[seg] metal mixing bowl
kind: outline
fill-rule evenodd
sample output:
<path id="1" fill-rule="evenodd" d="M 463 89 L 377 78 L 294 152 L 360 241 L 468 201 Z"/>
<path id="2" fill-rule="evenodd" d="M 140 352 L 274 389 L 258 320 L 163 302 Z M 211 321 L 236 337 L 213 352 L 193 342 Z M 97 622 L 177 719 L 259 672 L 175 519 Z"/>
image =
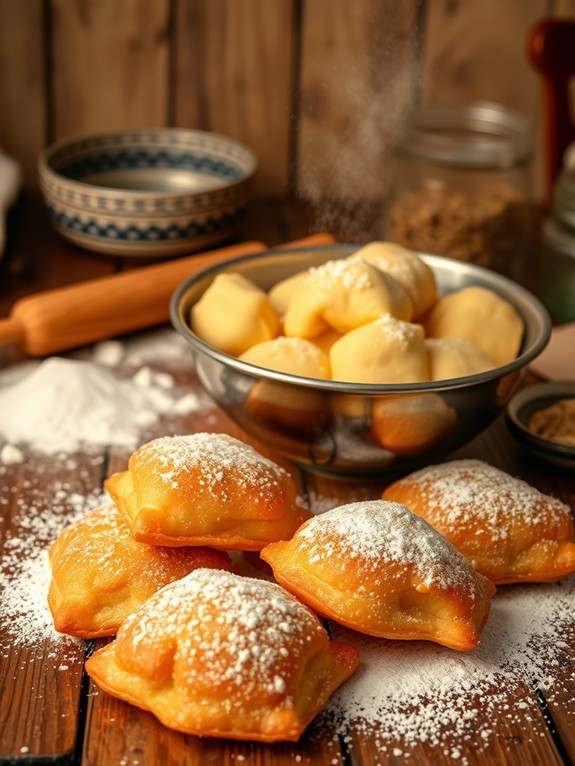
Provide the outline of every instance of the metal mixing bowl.
<path id="1" fill-rule="evenodd" d="M 286 277 L 331 259 L 348 257 L 359 245 L 330 245 L 296 250 L 271 250 L 230 261 L 204 271 L 184 282 L 173 295 L 171 306 L 172 324 L 190 345 L 194 364 L 201 383 L 213 398 L 250 436 L 267 444 L 305 468 L 330 475 L 351 477 L 396 475 L 433 462 L 470 440 L 487 427 L 506 405 L 518 386 L 528 363 L 546 346 L 552 325 L 545 309 L 533 295 L 512 281 L 484 268 L 440 256 L 419 254 L 434 271 L 440 295 L 475 284 L 494 290 L 514 306 L 523 318 L 525 329 L 520 355 L 510 363 L 484 373 L 443 381 L 406 384 L 356 384 L 305 378 L 254 366 L 217 350 L 197 337 L 189 327 L 190 311 L 218 273 L 237 272 L 266 290 Z"/>

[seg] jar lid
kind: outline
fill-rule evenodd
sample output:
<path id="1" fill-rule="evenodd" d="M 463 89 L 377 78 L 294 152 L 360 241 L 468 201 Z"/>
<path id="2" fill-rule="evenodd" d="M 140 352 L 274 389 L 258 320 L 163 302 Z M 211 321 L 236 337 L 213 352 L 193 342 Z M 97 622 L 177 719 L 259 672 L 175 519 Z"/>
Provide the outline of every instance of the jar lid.
<path id="1" fill-rule="evenodd" d="M 529 162 L 533 151 L 533 126 L 527 118 L 501 105 L 489 102 L 477 102 L 463 105 L 436 104 L 419 107 L 411 115 L 396 150 L 400 155 L 439 164 L 481 169 L 492 168 L 507 169 Z"/>

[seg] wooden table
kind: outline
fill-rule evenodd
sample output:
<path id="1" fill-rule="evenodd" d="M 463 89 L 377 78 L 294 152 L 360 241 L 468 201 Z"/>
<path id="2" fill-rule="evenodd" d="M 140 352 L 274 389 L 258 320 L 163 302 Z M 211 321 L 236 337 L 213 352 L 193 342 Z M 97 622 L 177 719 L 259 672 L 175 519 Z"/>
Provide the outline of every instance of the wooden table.
<path id="1" fill-rule="evenodd" d="M 533 659 L 533 670 L 500 676 L 489 666 L 492 656 L 469 658 L 420 641 L 406 648 L 401 642 L 370 643 L 369 649 L 391 658 L 389 688 L 380 701 L 389 708 L 389 721 L 380 713 L 364 725 L 344 715 L 337 726 L 333 716 L 319 716 L 299 742 L 273 745 L 199 739 L 168 730 L 152 716 L 96 690 L 83 670 L 84 658 L 103 642 L 64 641 L 49 632 L 44 613 L 38 554 L 60 528 L 86 504 L 93 504 L 107 474 L 125 467 L 129 451 L 109 444 L 71 455 L 47 455 L 24 450 L 25 461 L 0 464 L 0 542 L 4 554 L 0 583 L 5 589 L 0 606 L 0 764 L 82 764 L 86 766 L 162 766 L 175 763 L 193 766 L 284 766 L 301 763 L 311 766 L 372 766 L 390 764 L 539 764 L 549 766 L 575 762 L 575 624 L 565 619 L 560 634 L 527 648 Z M 20 295 L 132 265 L 81 253 L 52 234 L 39 214 L 36 232 L 20 225 L 1 268 L 0 317 Z M 147 435 L 223 430 L 250 441 L 203 393 L 187 354 L 138 359 L 131 351 L 157 343 L 156 331 L 122 339 L 125 359 L 114 369 L 118 377 L 128 377 L 143 365 L 172 375 L 176 393 L 195 392 L 203 404 L 184 416 L 161 418 Z M 457 453 L 459 457 L 480 457 L 575 507 L 575 476 L 535 461 L 513 440 L 502 416 L 480 436 Z M 378 497 L 386 482 L 340 481 L 306 473 L 292 466 L 302 496 L 316 512 L 352 500 Z M 274 245 L 307 234 L 307 218 L 293 206 L 256 205 L 242 235 Z M 424 669 L 428 665 L 458 672 L 457 699 L 438 701 L 431 689 L 427 706 L 421 699 L 411 700 L 411 709 L 401 711 L 388 707 L 401 698 L 401 662 L 413 688 L 425 689 L 425 671 L 418 686 L 414 681 L 418 666 Z M 558 599 L 568 604 L 573 583 L 570 578 L 559 586 L 533 586 L 527 598 Z M 526 591 L 518 588 L 497 595 L 498 614 Z M 486 681 L 478 697 L 472 692 L 483 662 Z M 90 359 L 94 349 L 88 348 L 66 355 Z M 4 353 L 3 364 L 11 371 L 17 355 Z M 501 631 L 501 642 L 517 641 L 517 636 Z M 370 669 L 365 663 L 359 670 L 369 680 Z M 490 644 L 497 640 L 497 628 L 491 628 Z M 429 681 L 450 686 L 435 674 Z M 470 688 L 462 692 L 468 671 Z M 386 689 L 379 677 L 377 689 Z M 543 684 L 542 667 L 548 677 Z"/>

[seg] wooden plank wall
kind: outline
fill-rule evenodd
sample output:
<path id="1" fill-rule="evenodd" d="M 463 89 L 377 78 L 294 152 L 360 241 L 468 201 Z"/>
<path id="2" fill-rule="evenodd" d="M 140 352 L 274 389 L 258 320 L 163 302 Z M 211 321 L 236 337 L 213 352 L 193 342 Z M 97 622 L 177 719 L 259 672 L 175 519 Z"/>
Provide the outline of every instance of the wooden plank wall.
<path id="1" fill-rule="evenodd" d="M 417 101 L 491 99 L 527 113 L 536 123 L 540 118 L 540 82 L 525 58 L 525 36 L 534 21 L 546 15 L 575 16 L 575 0 L 341 0 L 121 0 L 0 0 L 0 147 L 22 161 L 28 188 L 37 187 L 36 162 L 38 154 L 47 143 L 76 133 L 143 125 L 175 125 L 222 132 L 249 144 L 260 159 L 255 191 L 259 197 L 282 198 L 295 195 L 310 201 L 364 199 L 379 201 L 389 181 L 389 153 L 406 112 Z"/>

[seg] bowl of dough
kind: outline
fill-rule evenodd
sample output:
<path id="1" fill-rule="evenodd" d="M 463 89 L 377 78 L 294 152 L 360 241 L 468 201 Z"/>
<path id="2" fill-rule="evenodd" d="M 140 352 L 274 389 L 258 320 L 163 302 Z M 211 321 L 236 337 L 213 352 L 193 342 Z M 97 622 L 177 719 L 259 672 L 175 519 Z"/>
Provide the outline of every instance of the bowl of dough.
<path id="1" fill-rule="evenodd" d="M 551 321 L 544 307 L 528 290 L 501 275 L 478 266 L 437 255 L 415 252 L 388 242 L 372 242 L 366 245 L 339 244 L 292 250 L 274 249 L 230 261 L 206 270 L 185 281 L 172 296 L 171 315 L 173 326 L 188 341 L 199 380 L 218 405 L 253 438 L 271 446 L 305 469 L 334 476 L 361 477 L 400 474 L 437 460 L 481 433 L 505 407 L 517 389 L 529 362 L 539 354 L 550 338 Z"/>

